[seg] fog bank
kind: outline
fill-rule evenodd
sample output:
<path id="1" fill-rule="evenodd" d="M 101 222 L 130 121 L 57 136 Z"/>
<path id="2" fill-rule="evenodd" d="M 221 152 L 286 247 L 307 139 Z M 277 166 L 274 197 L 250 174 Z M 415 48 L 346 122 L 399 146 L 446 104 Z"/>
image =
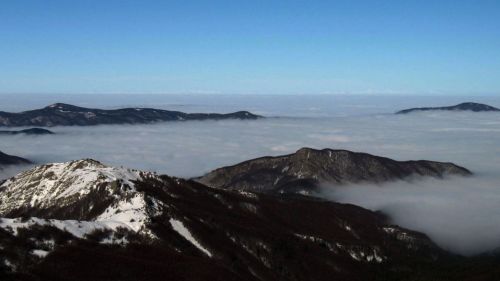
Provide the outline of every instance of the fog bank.
<path id="1" fill-rule="evenodd" d="M 323 195 L 333 200 L 352 203 L 376 210 L 380 209 L 390 214 L 398 224 L 427 233 L 442 246 L 458 252 L 467 254 L 500 247 L 500 229 L 497 225 L 500 218 L 500 178 L 497 174 L 500 169 L 500 113 L 445 112 L 424 112 L 405 115 L 393 115 L 394 111 L 405 107 L 447 105 L 459 102 L 458 98 L 433 100 L 422 98 L 396 98 L 393 104 L 390 98 L 379 99 L 372 97 L 320 97 L 307 99 L 291 97 L 257 99 L 251 96 L 238 99 L 180 98 L 163 101 L 164 108 L 203 112 L 212 111 L 227 112 L 236 109 L 247 109 L 263 115 L 282 117 L 257 120 L 245 120 L 170 122 L 147 125 L 136 125 L 50 128 L 56 135 L 30 136 L 0 136 L 0 151 L 29 159 L 38 163 L 58 162 L 91 157 L 110 165 L 154 171 L 180 177 L 199 176 L 213 169 L 257 157 L 291 153 L 302 147 L 345 149 L 389 157 L 398 160 L 422 159 L 453 162 L 472 170 L 476 175 L 471 178 L 455 178 L 443 181 L 426 180 L 409 184 L 404 182 L 388 184 L 380 187 L 358 186 L 336 190 L 327 189 Z M 18 170 L 0 170 L 0 179 L 14 175 Z M 105 107 L 115 107 L 119 102 L 128 103 L 129 99 L 115 100 L 113 104 L 108 100 Z M 146 98 L 144 104 L 149 105 L 159 97 Z M 499 106 L 498 100 L 490 105 Z"/>
<path id="2" fill-rule="evenodd" d="M 379 186 L 375 185 L 353 185 L 335 188 L 327 186 L 323 187 L 320 195 L 335 201 L 360 205 L 372 210 L 379 210 L 389 215 L 395 224 L 426 233 L 432 240 L 445 249 L 464 255 L 474 255 L 500 247 L 500 185 L 499 187 L 500 177 L 495 175 L 479 175 L 467 178 L 455 177 L 444 180 L 432 179 L 421 179 L 410 182 L 398 181 Z"/>

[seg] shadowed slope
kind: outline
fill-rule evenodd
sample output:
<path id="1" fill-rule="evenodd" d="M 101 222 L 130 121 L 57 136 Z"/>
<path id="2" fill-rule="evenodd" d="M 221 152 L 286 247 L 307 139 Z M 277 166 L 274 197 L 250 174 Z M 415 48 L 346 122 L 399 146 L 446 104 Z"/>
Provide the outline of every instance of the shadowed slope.
<path id="1" fill-rule="evenodd" d="M 387 158 L 367 154 L 348 151 L 327 149 L 319 150 L 308 148 L 302 148 L 295 153 L 276 157 L 264 157 L 246 161 L 235 165 L 217 169 L 197 179 L 201 183 L 211 186 L 220 188 L 266 192 L 297 192 L 314 190 L 321 183 L 340 185 L 349 183 L 368 182 L 378 183 L 392 180 L 405 179 L 411 176 L 421 176 L 442 177 L 448 175 L 468 175 L 472 173 L 464 168 L 451 163 L 447 163 L 421 160 L 417 161 L 397 161 Z"/>

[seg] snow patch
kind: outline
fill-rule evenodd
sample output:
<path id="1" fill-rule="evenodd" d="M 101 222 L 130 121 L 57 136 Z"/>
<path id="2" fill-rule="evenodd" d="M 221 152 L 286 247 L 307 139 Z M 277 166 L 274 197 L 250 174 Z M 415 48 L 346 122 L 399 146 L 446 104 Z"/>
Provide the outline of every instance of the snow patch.
<path id="1" fill-rule="evenodd" d="M 130 229 L 127 225 L 120 222 L 112 221 L 88 221 L 66 220 L 41 219 L 39 218 L 33 217 L 26 220 L 19 218 L 1 218 L 0 224 L 0 228 L 10 231 L 13 235 L 17 235 L 19 229 L 29 228 L 35 225 L 46 226 L 52 226 L 69 233 L 75 237 L 79 238 L 83 238 L 87 235 L 97 230 L 103 230 L 107 229 L 111 230 L 115 230 L 120 227 Z"/>
<path id="2" fill-rule="evenodd" d="M 144 228 L 145 224 L 148 220 L 148 216 L 146 210 L 146 205 L 143 194 L 138 194 L 133 197 L 129 199 L 125 199 L 121 200 L 109 207 L 98 217 L 97 216 L 97 221 L 110 221 L 124 224 L 130 229 L 137 232 Z"/>
<path id="3" fill-rule="evenodd" d="M 171 218 L 169 221 L 173 229 L 187 240 L 190 242 L 201 251 L 207 255 L 207 256 L 212 257 L 212 253 L 201 245 L 192 235 L 191 233 L 184 225 L 181 221 Z"/>
<path id="4" fill-rule="evenodd" d="M 33 250 L 32 249 L 31 253 L 36 256 L 40 258 L 45 258 L 49 253 L 48 251 L 37 249 Z"/>

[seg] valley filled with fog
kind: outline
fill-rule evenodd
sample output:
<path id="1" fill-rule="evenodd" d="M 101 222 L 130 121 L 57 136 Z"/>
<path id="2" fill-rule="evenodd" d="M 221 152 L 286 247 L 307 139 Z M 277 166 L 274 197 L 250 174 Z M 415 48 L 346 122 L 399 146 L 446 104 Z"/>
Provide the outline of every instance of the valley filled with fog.
<path id="1" fill-rule="evenodd" d="M 1 107 L 1 111 L 17 111 L 38 108 L 56 102 L 65 102 L 88 107 L 108 108 L 131 107 L 150 107 L 189 112 L 226 112 L 246 110 L 269 117 L 261 120 L 242 120 L 167 122 L 147 125 L 126 125 L 78 127 L 52 127 L 53 135 L 27 136 L 23 135 L 0 136 L 0 151 L 30 159 L 38 164 L 86 158 L 93 158 L 106 164 L 153 171 L 186 178 L 199 176 L 213 169 L 261 156 L 291 153 L 302 147 L 345 149 L 388 157 L 398 160 L 416 160 L 421 159 L 451 162 L 466 167 L 476 175 L 469 178 L 455 177 L 443 180 L 431 179 L 415 179 L 410 182 L 395 182 L 382 185 L 355 185 L 336 188 L 325 185 L 319 195 L 332 200 L 359 205 L 375 210 L 381 210 L 391 215 L 395 223 L 427 234 L 442 247 L 464 254 L 474 254 L 500 247 L 500 156 L 500 113 L 446 112 L 431 112 L 395 115 L 395 111 L 410 107 L 451 105 L 473 99 L 467 97 L 335 96 L 241 96 L 184 95 L 173 96 L 153 95 L 138 96 L 128 95 L 109 95 L 102 99 L 80 95 L 18 97 L 11 94 Z M 500 98 L 486 97 L 472 100 L 500 107 Z M 0 170 L 0 178 L 5 178 L 18 172 L 19 168 Z"/>

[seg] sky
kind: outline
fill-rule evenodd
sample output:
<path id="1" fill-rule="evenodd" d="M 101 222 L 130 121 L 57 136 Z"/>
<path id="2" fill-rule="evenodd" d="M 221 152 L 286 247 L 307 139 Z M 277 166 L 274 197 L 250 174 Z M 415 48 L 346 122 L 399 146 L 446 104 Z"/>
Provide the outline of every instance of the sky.
<path id="1" fill-rule="evenodd" d="M 500 89 L 500 1 L 470 0 L 326 1 L 190 1 L 64 0 L 1 0 L 0 5 L 0 93 L 211 93 L 234 94 L 402 94 L 499 95 Z"/>

